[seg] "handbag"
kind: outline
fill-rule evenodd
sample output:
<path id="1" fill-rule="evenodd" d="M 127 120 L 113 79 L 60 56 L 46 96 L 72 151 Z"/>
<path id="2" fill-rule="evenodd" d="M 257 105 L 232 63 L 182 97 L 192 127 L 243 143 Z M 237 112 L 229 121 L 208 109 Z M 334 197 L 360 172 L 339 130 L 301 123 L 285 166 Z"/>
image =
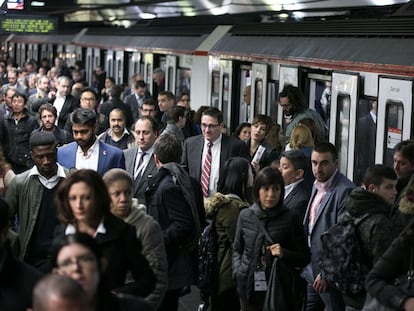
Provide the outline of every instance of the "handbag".
<path id="1" fill-rule="evenodd" d="M 407 275 L 401 276 L 399 279 L 400 281 L 397 286 L 404 291 L 413 295 L 414 291 L 411 287 L 411 280 L 414 274 L 413 267 L 413 258 L 414 260 L 413 251 L 413 247 L 411 247 L 410 260 L 410 266 Z M 393 308 L 386 306 L 380 302 L 377 298 L 373 297 L 368 293 L 367 294 L 366 299 L 363 307 L 361 311 L 392 311 L 397 310 Z"/>
<path id="2" fill-rule="evenodd" d="M 266 293 L 263 311 L 287 311 L 302 310 L 302 303 L 304 300 L 304 296 L 306 292 L 306 282 L 301 278 L 299 269 L 298 272 L 282 261 L 275 258 L 272 264 L 268 285 L 268 289 Z M 269 245 L 274 244 L 273 240 L 256 214 L 252 213 L 257 221 L 259 228 L 264 235 Z M 289 297 L 288 301 L 298 305 L 288 307 L 286 301 L 286 297 Z"/>

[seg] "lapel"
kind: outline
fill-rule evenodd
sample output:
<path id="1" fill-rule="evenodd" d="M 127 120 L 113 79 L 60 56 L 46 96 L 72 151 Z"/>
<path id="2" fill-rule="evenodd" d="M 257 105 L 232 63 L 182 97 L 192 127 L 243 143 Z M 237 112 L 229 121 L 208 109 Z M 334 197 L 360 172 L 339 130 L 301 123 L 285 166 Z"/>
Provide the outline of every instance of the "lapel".
<path id="1" fill-rule="evenodd" d="M 137 193 L 146 182 L 147 182 L 148 176 L 153 174 L 155 169 L 156 172 L 156 167 L 155 162 L 152 155 L 143 173 L 134 180 L 134 193 Z"/>
<path id="2" fill-rule="evenodd" d="M 226 160 L 230 158 L 229 153 L 230 155 L 230 148 L 229 137 L 223 134 L 222 137 L 221 144 L 220 157 L 219 170 L 221 170 L 222 164 L 224 164 Z"/>
<path id="3" fill-rule="evenodd" d="M 106 171 L 104 169 L 106 166 L 106 162 L 108 158 L 108 152 L 106 147 L 105 144 L 100 141 L 99 142 L 99 148 L 98 163 L 98 167 L 97 169 L 98 173 L 102 175 L 102 172 Z"/>
<path id="4" fill-rule="evenodd" d="M 76 167 L 76 163 L 77 151 L 78 146 L 76 142 L 74 142 L 69 144 L 68 143 L 67 151 L 68 151 L 66 155 L 64 154 L 62 154 L 62 158 L 65 158 L 67 154 L 68 164 L 68 169 L 74 168 Z M 62 159 L 62 163 L 65 163 L 65 159 Z"/>
<path id="5" fill-rule="evenodd" d="M 200 135 L 198 140 L 196 140 L 196 142 L 194 150 L 189 152 L 188 154 L 191 158 L 194 157 L 194 163 L 199 163 L 199 165 L 195 165 L 194 170 L 195 170 L 195 174 L 193 175 L 197 176 L 197 180 L 201 180 L 201 175 L 203 163 L 202 161 L 202 157 L 204 146 L 204 139 L 203 135 Z M 188 145 L 189 148 L 193 147 L 190 145 Z"/>
<path id="6" fill-rule="evenodd" d="M 132 150 L 128 152 L 124 152 L 125 158 L 125 162 L 126 170 L 133 178 L 135 167 L 135 163 L 138 152 L 138 148 L 137 146 L 129 150 Z"/>

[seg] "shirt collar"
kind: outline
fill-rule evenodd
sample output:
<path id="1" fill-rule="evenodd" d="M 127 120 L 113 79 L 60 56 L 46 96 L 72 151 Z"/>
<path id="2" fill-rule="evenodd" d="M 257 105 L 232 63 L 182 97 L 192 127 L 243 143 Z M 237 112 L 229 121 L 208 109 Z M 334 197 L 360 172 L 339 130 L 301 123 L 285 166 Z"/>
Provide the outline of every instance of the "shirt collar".
<path id="1" fill-rule="evenodd" d="M 66 174 L 63 167 L 58 163 L 56 163 L 58 167 L 57 172 L 55 175 L 50 178 L 49 179 L 49 180 L 53 178 L 66 178 Z M 35 165 L 30 169 L 29 176 L 38 176 L 47 179 L 47 178 L 40 174 L 40 173 L 36 165 Z"/>
<path id="2" fill-rule="evenodd" d="M 94 234 L 94 237 L 96 237 L 98 233 L 102 234 L 106 234 L 106 228 L 104 225 L 103 220 L 101 220 Z M 72 224 L 68 224 L 66 227 L 65 231 L 65 235 L 75 234 L 77 231 L 76 226 Z"/>
<path id="3" fill-rule="evenodd" d="M 121 138 L 126 135 L 130 135 L 129 131 L 125 128 L 124 129 L 124 130 L 121 136 Z M 113 137 L 113 133 L 112 129 L 108 129 L 108 136 L 112 137 L 111 138 Z"/>
<path id="4" fill-rule="evenodd" d="M 220 134 L 220 135 L 216 140 L 212 142 L 214 146 L 215 145 L 217 144 L 217 143 L 221 141 L 222 137 L 223 134 Z M 211 142 L 206 139 L 204 139 L 204 145 L 206 146 Z"/>
<path id="5" fill-rule="evenodd" d="M 91 147 L 87 150 L 87 156 L 85 157 L 88 157 L 96 151 L 94 150 L 97 150 L 99 145 L 99 141 L 95 136 L 95 141 Z M 79 146 L 78 145 L 77 152 L 77 153 L 83 156 L 84 156 L 84 153 L 81 147 Z"/>
<path id="6" fill-rule="evenodd" d="M 152 156 L 153 152 L 153 146 L 150 147 L 150 148 L 145 151 L 146 155 L 150 156 L 148 158 L 151 156 Z M 138 148 L 138 154 L 142 154 L 144 151 L 140 148 Z"/>
<path id="7" fill-rule="evenodd" d="M 320 191 L 327 192 L 330 188 L 332 184 L 334 178 L 338 172 L 338 169 L 336 169 L 330 178 L 325 182 L 320 182 L 316 180 L 315 179 L 314 185 L 318 191 Z"/>

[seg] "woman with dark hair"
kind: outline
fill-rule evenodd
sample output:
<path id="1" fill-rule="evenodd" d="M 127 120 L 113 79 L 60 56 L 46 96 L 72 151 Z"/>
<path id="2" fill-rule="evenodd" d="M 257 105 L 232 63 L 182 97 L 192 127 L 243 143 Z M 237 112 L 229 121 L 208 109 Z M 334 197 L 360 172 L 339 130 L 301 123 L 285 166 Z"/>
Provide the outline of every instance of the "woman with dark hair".
<path id="1" fill-rule="evenodd" d="M 301 269 L 309 262 L 310 256 L 300 220 L 292 214 L 290 210 L 283 205 L 284 189 L 283 179 L 279 171 L 270 167 L 266 167 L 259 172 L 254 182 L 253 189 L 253 197 L 254 203 L 247 209 L 242 210 L 239 216 L 233 248 L 233 275 L 237 283 L 237 287 L 240 298 L 242 310 L 262 310 L 266 293 L 271 267 L 274 259 L 278 257 L 278 275 L 282 289 L 284 302 L 275 302 L 285 304 L 288 310 L 300 310 L 304 299 L 291 289 L 292 279 L 290 274 L 286 273 L 287 269 Z M 266 236 L 270 236 L 272 243 Z M 286 269 L 282 270 L 282 264 Z"/>
<path id="2" fill-rule="evenodd" d="M 270 165 L 273 161 L 278 159 L 279 155 L 274 147 L 273 147 L 266 142 L 265 138 L 273 123 L 270 117 L 263 115 L 258 115 L 253 118 L 251 129 L 251 137 L 246 142 L 249 148 L 253 166 L 257 174 L 260 169 Z"/>
<path id="3" fill-rule="evenodd" d="M 79 232 L 85 233 L 96 239 L 108 263 L 104 276 L 109 290 L 117 290 L 137 295 L 144 296 L 151 292 L 155 285 L 155 277 L 148 263 L 141 253 L 142 247 L 136 237 L 134 228 L 115 216 L 110 211 L 111 200 L 103 180 L 95 170 L 83 169 L 72 173 L 60 184 L 55 197 L 58 217 L 62 224 L 57 230 L 57 234 L 62 236 Z M 125 286 L 125 280 L 128 270 L 132 273 L 134 282 Z"/>
<path id="4" fill-rule="evenodd" d="M 246 122 L 244 122 L 239 124 L 234 133 L 234 137 L 243 141 L 247 141 L 250 137 L 251 133 L 251 124 Z"/>
<path id="5" fill-rule="evenodd" d="M 231 261 L 232 255 L 232 249 L 238 216 L 240 212 L 243 208 L 247 208 L 249 204 L 246 200 L 249 195 L 248 190 L 253 186 L 253 174 L 252 169 L 248 160 L 241 157 L 234 157 L 226 161 L 218 184 L 218 192 L 211 197 L 205 200 L 206 216 L 210 219 L 214 219 L 216 232 L 218 249 L 217 254 L 217 261 L 219 264 L 216 277 L 217 283 L 214 288 L 211 299 L 212 310 L 224 310 L 228 311 L 235 310 L 240 310 L 240 306 L 238 296 L 236 290 L 236 284 L 232 277 Z"/>
<path id="6" fill-rule="evenodd" d="M 52 265 L 54 273 L 67 276 L 73 279 L 79 283 L 86 293 L 89 310 L 100 311 L 106 310 L 111 311 L 144 310 L 153 310 L 150 305 L 137 297 L 125 295 L 118 295 L 110 292 L 104 284 L 103 273 L 107 264 L 106 258 L 102 254 L 101 249 L 94 238 L 87 234 L 83 233 L 77 233 L 64 236 L 60 239 L 56 240 L 52 248 Z"/>

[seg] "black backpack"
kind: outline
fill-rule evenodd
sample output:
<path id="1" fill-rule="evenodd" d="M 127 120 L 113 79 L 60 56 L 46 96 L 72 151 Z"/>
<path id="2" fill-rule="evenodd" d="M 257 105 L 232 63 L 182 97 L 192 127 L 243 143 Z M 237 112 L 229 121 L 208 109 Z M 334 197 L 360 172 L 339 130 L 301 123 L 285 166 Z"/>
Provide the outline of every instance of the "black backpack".
<path id="1" fill-rule="evenodd" d="M 334 225 L 327 231 L 321 235 L 322 247 L 322 254 L 319 263 L 321 270 L 322 277 L 331 285 L 335 287 L 345 294 L 355 295 L 364 292 L 364 283 L 369 270 L 368 266 L 364 262 L 361 247 L 357 232 L 357 226 L 369 216 L 369 213 L 358 218 L 354 218 L 347 214 L 341 221 Z"/>
<path id="2" fill-rule="evenodd" d="M 215 216 L 204 229 L 199 240 L 199 269 L 198 286 L 200 290 L 201 298 L 205 303 L 208 303 L 208 299 L 211 295 L 213 288 L 215 285 L 215 279 L 218 272 L 218 264 L 217 259 L 218 253 L 217 236 L 215 222 Z"/>

